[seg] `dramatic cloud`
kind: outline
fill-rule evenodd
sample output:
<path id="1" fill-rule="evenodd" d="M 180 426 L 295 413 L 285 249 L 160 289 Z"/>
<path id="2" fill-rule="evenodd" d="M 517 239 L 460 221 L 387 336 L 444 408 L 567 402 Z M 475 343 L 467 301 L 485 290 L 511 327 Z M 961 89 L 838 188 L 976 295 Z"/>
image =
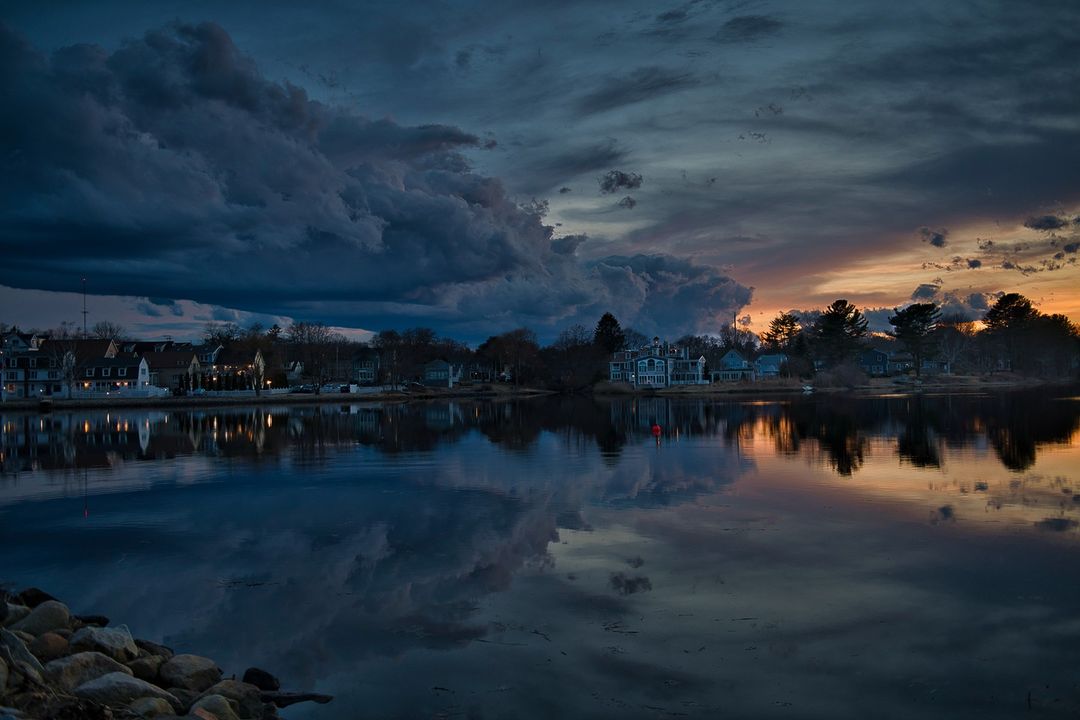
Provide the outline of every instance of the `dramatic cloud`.
<path id="1" fill-rule="evenodd" d="M 935 284 L 920 284 L 911 295 L 912 300 L 923 300 L 934 299 L 940 290 L 940 286 Z"/>
<path id="2" fill-rule="evenodd" d="M 1045 215 L 1041 216 L 1028 218 L 1024 223 L 1025 227 L 1040 231 L 1051 231 L 1058 230 L 1067 226 L 1069 222 L 1066 218 L 1062 218 L 1054 215 Z"/>
<path id="3" fill-rule="evenodd" d="M 618 170 L 611 170 L 598 180 L 601 192 L 607 194 L 614 193 L 622 189 L 635 189 L 640 188 L 643 182 L 643 178 L 640 174 L 633 172 L 628 173 Z"/>
<path id="4" fill-rule="evenodd" d="M 629 196 L 624 197 L 618 201 L 617 205 L 622 208 L 627 209 L 633 209 L 637 205 L 637 201 L 633 197 Z"/>
<path id="5" fill-rule="evenodd" d="M 982 267 L 982 261 L 976 258 L 970 258 L 966 261 L 969 269 L 977 269 Z"/>
<path id="6" fill-rule="evenodd" d="M 928 243 L 933 246 L 938 248 L 942 248 L 946 247 L 947 243 L 948 230 L 945 229 L 935 230 L 925 227 L 919 229 L 919 231 L 922 241 Z"/>
<path id="7" fill-rule="evenodd" d="M 536 210 L 544 201 L 521 208 L 495 179 L 474 173 L 460 151 L 482 145 L 475 135 L 447 125 L 404 126 L 387 119 L 375 120 L 311 99 L 301 87 L 267 81 L 220 26 L 175 24 L 123 43 L 114 53 L 92 45 L 67 46 L 46 57 L 5 27 L 0 29 L 0 56 L 4 57 L 2 134 L 3 164 L 0 243 L 4 258 L 0 283 L 23 288 L 66 289 L 90 274 L 99 293 L 182 298 L 248 311 L 322 320 L 337 325 L 424 323 L 481 333 L 528 321 L 542 330 L 571 317 L 588 321 L 614 304 L 645 328 L 672 322 L 669 333 L 693 330 L 719 309 L 736 310 L 749 301 L 750 291 L 710 268 L 667 257 L 600 259 L 584 265 L 573 256 L 583 238 L 558 239 Z M 577 159 L 580 170 L 619 158 L 614 141 L 598 145 L 592 161 Z M 691 296 L 704 304 L 688 311 L 679 300 Z M 148 315 L 167 302 L 142 304 Z"/>
<path id="8" fill-rule="evenodd" d="M 578 109 L 581 114 L 588 115 L 606 111 L 651 99 L 696 85 L 697 81 L 692 74 L 661 67 L 652 66 L 639 68 L 629 74 L 608 78 L 599 87 L 582 98 L 578 104 Z"/>

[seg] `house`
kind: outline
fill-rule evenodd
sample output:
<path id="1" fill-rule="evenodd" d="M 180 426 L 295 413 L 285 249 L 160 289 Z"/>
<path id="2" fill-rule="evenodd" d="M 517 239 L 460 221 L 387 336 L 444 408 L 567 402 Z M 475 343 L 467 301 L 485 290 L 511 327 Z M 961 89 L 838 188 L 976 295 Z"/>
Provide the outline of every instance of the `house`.
<path id="1" fill-rule="evenodd" d="M 730 349 L 720 358 L 719 369 L 710 371 L 710 382 L 729 382 L 752 381 L 756 379 L 754 365 L 747 361 L 736 349 Z"/>
<path id="2" fill-rule="evenodd" d="M 859 357 L 858 363 L 861 369 L 868 375 L 874 377 L 883 377 L 890 373 L 890 367 L 889 354 L 881 350 L 873 349 L 868 349 L 861 353 Z"/>
<path id="3" fill-rule="evenodd" d="M 609 379 L 613 382 L 626 382 L 636 387 L 649 387 L 656 388 L 673 386 L 705 384 L 704 377 L 705 358 L 702 356 L 695 359 L 690 358 L 687 348 L 661 342 L 659 337 L 654 337 L 651 345 L 646 345 L 638 349 L 631 349 L 614 352 L 609 363 Z"/>
<path id="4" fill-rule="evenodd" d="M 453 388 L 455 384 L 460 383 L 462 374 L 462 366 L 458 364 L 452 364 L 444 359 L 437 359 L 424 364 L 423 384 L 430 387 L 440 387 Z"/>
<path id="5" fill-rule="evenodd" d="M 788 360 L 787 356 L 782 353 L 760 355 L 753 363 L 755 374 L 758 379 L 774 378 L 778 378 L 783 370 Z"/>
<path id="6" fill-rule="evenodd" d="M 174 390 L 184 390 L 199 387 L 201 376 L 201 366 L 194 350 L 167 350 L 146 352 L 141 355 L 147 362 L 150 374 L 149 383 L 154 386 Z"/>
<path id="7" fill-rule="evenodd" d="M 71 385 L 78 387 L 81 371 L 90 363 L 105 358 L 115 358 L 117 353 L 117 346 L 112 340 L 54 339 L 8 334 L 5 338 L 11 345 L 23 349 L 0 352 L 3 362 L 3 398 L 26 398 L 43 397 L 66 394 Z"/>
<path id="8" fill-rule="evenodd" d="M 110 358 L 100 358 L 89 362 L 80 368 L 76 381 L 77 389 L 86 392 L 122 392 L 132 390 L 145 390 L 150 387 L 150 372 L 148 363 L 144 357 L 121 356 Z"/>
<path id="9" fill-rule="evenodd" d="M 364 348 L 357 352 L 352 359 L 350 376 L 356 384 L 370 386 L 378 383 L 380 372 L 380 355 L 377 349 L 371 348 Z"/>

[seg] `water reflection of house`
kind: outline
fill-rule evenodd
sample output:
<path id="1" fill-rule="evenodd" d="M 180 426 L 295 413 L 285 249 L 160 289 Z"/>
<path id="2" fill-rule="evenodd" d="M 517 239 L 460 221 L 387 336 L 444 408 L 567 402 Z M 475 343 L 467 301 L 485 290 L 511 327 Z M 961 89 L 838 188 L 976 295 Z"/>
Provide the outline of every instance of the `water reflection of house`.
<path id="1" fill-rule="evenodd" d="M 455 426 L 463 424 L 464 418 L 460 406 L 456 403 L 448 403 L 446 404 L 430 404 L 424 407 L 424 417 L 425 425 L 432 430 L 441 431 L 452 430 Z"/>

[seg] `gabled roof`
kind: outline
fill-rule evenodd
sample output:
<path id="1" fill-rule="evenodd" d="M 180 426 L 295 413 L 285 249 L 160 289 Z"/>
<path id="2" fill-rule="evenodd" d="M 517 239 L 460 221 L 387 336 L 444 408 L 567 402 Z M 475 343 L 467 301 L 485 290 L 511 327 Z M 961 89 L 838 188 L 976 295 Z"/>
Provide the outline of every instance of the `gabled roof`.
<path id="1" fill-rule="evenodd" d="M 194 363 L 198 364 L 197 354 L 192 350 L 171 350 L 159 352 L 147 352 L 142 355 L 147 361 L 148 365 L 152 370 L 169 369 L 186 369 Z"/>
<path id="2" fill-rule="evenodd" d="M 116 356 L 118 349 L 117 345 L 113 340 L 105 339 L 48 339 L 40 346 L 40 352 L 61 356 L 68 352 L 73 352 L 78 364 L 82 365 L 94 360 Z"/>

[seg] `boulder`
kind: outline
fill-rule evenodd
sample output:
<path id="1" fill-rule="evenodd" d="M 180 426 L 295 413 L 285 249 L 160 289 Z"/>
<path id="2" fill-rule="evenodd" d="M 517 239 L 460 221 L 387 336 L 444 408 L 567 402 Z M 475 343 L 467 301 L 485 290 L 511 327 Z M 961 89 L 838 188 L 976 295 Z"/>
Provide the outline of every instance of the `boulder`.
<path id="1" fill-rule="evenodd" d="M 110 622 L 109 618 L 99 615 L 77 615 L 73 618 L 83 625 L 89 625 L 103 627 L 108 626 Z"/>
<path id="2" fill-rule="evenodd" d="M 228 699 L 220 695 L 206 695 L 195 702 L 189 711 L 189 715 L 195 715 L 198 717 L 206 717 L 197 712 L 201 710 L 211 713 L 218 720 L 240 720 L 236 711 Z"/>
<path id="3" fill-rule="evenodd" d="M 135 639 L 135 644 L 140 650 L 145 651 L 147 655 L 154 655 L 163 657 L 167 660 L 173 657 L 175 653 L 171 648 L 149 641 L 141 639 Z"/>
<path id="4" fill-rule="evenodd" d="M 14 634 L 5 629 L 0 629 L 0 647 L 5 648 L 10 654 L 9 662 L 24 662 L 40 674 L 44 669 L 41 663 L 28 649 L 23 641 Z"/>
<path id="5" fill-rule="evenodd" d="M 168 716 L 174 714 L 174 709 L 168 702 L 161 698 L 153 697 L 144 697 L 136 700 L 127 707 L 129 711 L 142 718 L 153 718 L 161 716 Z"/>
<path id="6" fill-rule="evenodd" d="M 259 668 L 251 667 L 246 670 L 243 676 L 243 682 L 253 685 L 261 690 L 270 692 L 280 690 L 281 684 L 279 680 L 272 674 Z"/>
<path id="7" fill-rule="evenodd" d="M 185 711 L 199 698 L 201 694 L 184 688 L 172 687 L 167 691 L 179 700 L 181 709 Z"/>
<path id="8" fill-rule="evenodd" d="M 68 692 L 85 683 L 111 673 L 133 674 L 130 669 L 101 653 L 89 651 L 72 655 L 51 661 L 45 666 L 44 675 L 53 684 Z"/>
<path id="9" fill-rule="evenodd" d="M 36 636 L 31 634 L 24 631 L 16 630 L 11 630 L 11 632 L 26 644 L 32 643 Z"/>
<path id="10" fill-rule="evenodd" d="M 8 676 L 8 669 L 6 661 L 0 657 L 0 696 L 3 696 L 6 691 Z"/>
<path id="11" fill-rule="evenodd" d="M 70 620 L 70 612 L 66 605 L 54 600 L 47 600 L 38 605 L 25 617 L 9 626 L 9 630 L 25 632 L 35 636 L 57 629 L 66 628 Z"/>
<path id="12" fill-rule="evenodd" d="M 49 601 L 55 601 L 58 599 L 51 595 L 35 587 L 30 587 L 19 593 L 16 597 L 17 602 L 30 608 L 34 608 L 43 603 Z"/>
<path id="13" fill-rule="evenodd" d="M 213 660 L 203 657 L 187 654 L 181 654 L 173 657 L 163 664 L 160 669 L 160 675 L 164 684 L 170 687 L 181 687 L 200 693 L 206 690 L 222 679 L 222 671 Z"/>
<path id="14" fill-rule="evenodd" d="M 263 717 L 266 703 L 261 699 L 261 691 L 254 685 L 226 678 L 208 689 L 202 696 L 217 695 L 224 697 L 234 702 L 238 713 L 241 718 L 259 718 Z"/>
<path id="15" fill-rule="evenodd" d="M 150 655 L 127 663 L 127 665 L 132 671 L 135 677 L 150 682 L 154 682 L 158 679 L 160 667 L 165 661 L 163 657 Z"/>
<path id="16" fill-rule="evenodd" d="M 151 684 L 136 678 L 124 672 L 112 672 L 78 686 L 73 693 L 79 697 L 115 707 L 127 706 L 134 701 L 146 697 L 163 699 L 175 709 L 180 707 L 180 702 L 175 696 Z"/>
<path id="17" fill-rule="evenodd" d="M 31 609 L 23 605 L 19 605 L 7 603 L 3 603 L 7 613 L 5 618 L 0 621 L 0 627 L 6 627 L 16 623 L 26 617 L 31 613 Z"/>
<path id="18" fill-rule="evenodd" d="M 37 657 L 41 662 L 46 663 L 61 657 L 67 654 L 69 648 L 69 644 L 67 640 L 58 634 L 51 632 L 47 632 L 40 635 L 28 645 L 29 651 Z"/>
<path id="19" fill-rule="evenodd" d="M 96 651 L 107 655 L 120 662 L 126 662 L 138 658 L 139 651 L 126 627 L 103 628 L 88 626 L 80 629 L 72 635 L 70 642 L 72 649 L 76 651 Z"/>

